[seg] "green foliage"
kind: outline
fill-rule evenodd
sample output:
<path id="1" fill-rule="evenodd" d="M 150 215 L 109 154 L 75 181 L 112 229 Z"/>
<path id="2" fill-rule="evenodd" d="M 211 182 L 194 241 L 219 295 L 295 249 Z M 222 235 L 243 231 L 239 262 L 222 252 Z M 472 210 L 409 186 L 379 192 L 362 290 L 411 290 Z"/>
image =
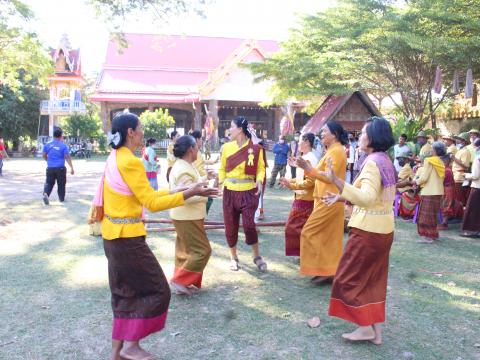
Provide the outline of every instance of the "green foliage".
<path id="1" fill-rule="evenodd" d="M 161 109 L 161 108 L 154 111 L 146 111 L 141 114 L 140 117 L 144 131 L 144 135 L 145 139 L 150 138 L 163 139 L 167 138 L 167 133 L 166 129 L 170 127 L 174 126 L 175 122 L 174 118 L 169 114 L 168 109 Z"/>
<path id="2" fill-rule="evenodd" d="M 445 99 L 453 95 L 447 83 L 444 96 L 431 96 L 437 64 L 441 66 L 445 81 L 451 81 L 454 70 L 459 70 L 462 77 L 469 66 L 477 74 L 480 70 L 480 23 L 477 18 L 480 11 L 480 0 L 422 0 L 403 2 L 372 0 L 338 0 L 337 5 L 317 14 L 304 17 L 299 28 L 291 30 L 290 39 L 283 43 L 281 50 L 263 63 L 254 63 L 249 66 L 259 80 L 272 78 L 285 95 L 302 99 L 309 99 L 323 95 L 345 93 L 360 89 L 364 89 L 380 99 L 389 96 L 393 102 L 397 101 L 392 95 L 398 93 L 402 102 L 397 104 L 404 117 L 416 119 L 422 127 Z"/>
<path id="3" fill-rule="evenodd" d="M 19 86 L 15 91 L 7 85 L 0 85 L 0 129 L 3 136 L 7 141 L 13 142 L 15 149 L 18 145 L 20 137 L 36 138 L 38 129 L 39 115 L 39 107 L 40 101 L 48 95 L 48 92 L 41 87 L 37 79 L 29 77 L 28 81 L 22 70 L 18 73 Z"/>
<path id="4" fill-rule="evenodd" d="M 76 113 L 72 115 L 61 120 L 61 126 L 64 131 L 64 135 L 76 137 L 87 138 L 94 138 L 100 135 L 101 127 L 101 123 L 100 119 L 98 115 L 86 114 L 80 114 Z"/>
<path id="5" fill-rule="evenodd" d="M 136 15 L 140 15 L 144 18 L 146 14 L 150 13 L 152 19 L 160 24 L 164 25 L 173 19 L 177 19 L 181 15 L 187 13 L 192 13 L 200 16 L 204 15 L 205 6 L 212 0 L 117 0 L 89 0 L 88 3 L 95 9 L 97 16 L 101 19 L 109 26 L 113 36 L 122 47 L 129 46 L 125 39 L 122 29 L 127 18 L 134 19 Z"/>
<path id="6" fill-rule="evenodd" d="M 43 47 L 37 37 L 34 33 L 26 32 L 21 24 L 33 17 L 33 14 L 29 7 L 22 2 L 17 0 L 0 0 L 0 75 L 1 83 L 7 86 L 14 92 L 19 92 L 20 99 L 25 96 L 21 91 L 25 89 L 25 84 L 28 84 L 30 80 L 35 78 L 42 86 L 46 86 L 46 76 L 53 71 L 53 63 L 47 52 Z M 18 78 L 20 73 L 23 75 L 22 79 Z"/>

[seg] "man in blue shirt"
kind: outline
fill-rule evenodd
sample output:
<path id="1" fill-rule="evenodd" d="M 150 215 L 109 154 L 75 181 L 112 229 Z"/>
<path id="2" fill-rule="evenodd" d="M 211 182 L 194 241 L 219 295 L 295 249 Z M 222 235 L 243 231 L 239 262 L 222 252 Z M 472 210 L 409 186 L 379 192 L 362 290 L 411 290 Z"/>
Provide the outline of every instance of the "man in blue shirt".
<path id="1" fill-rule="evenodd" d="M 59 201 L 63 202 L 65 198 L 66 174 L 65 160 L 66 160 L 70 168 L 71 175 L 74 175 L 74 170 L 68 147 L 62 140 L 62 129 L 56 128 L 54 131 L 54 139 L 46 144 L 43 149 L 43 158 L 47 161 L 46 180 L 43 193 L 43 201 L 45 205 L 49 205 L 49 198 L 56 181 L 57 183 L 57 189 Z"/>
<path id="2" fill-rule="evenodd" d="M 275 144 L 273 148 L 273 152 L 275 155 L 274 162 L 274 166 L 271 173 L 271 177 L 269 185 L 271 189 L 274 187 L 278 173 L 280 173 L 280 177 L 285 177 L 286 172 L 286 168 L 288 157 L 290 150 L 289 144 L 285 143 L 285 138 L 280 135 L 279 142 Z"/>

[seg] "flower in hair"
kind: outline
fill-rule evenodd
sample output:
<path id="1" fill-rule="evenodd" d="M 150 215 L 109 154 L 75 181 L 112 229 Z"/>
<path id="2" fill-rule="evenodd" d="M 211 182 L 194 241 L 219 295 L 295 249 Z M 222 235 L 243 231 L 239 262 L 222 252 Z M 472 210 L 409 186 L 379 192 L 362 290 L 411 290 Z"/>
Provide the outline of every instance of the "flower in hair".
<path id="1" fill-rule="evenodd" d="M 121 133 L 119 132 L 117 132 L 113 134 L 110 131 L 107 135 L 107 141 L 109 145 L 114 146 L 118 146 L 120 143 L 122 139 Z"/>

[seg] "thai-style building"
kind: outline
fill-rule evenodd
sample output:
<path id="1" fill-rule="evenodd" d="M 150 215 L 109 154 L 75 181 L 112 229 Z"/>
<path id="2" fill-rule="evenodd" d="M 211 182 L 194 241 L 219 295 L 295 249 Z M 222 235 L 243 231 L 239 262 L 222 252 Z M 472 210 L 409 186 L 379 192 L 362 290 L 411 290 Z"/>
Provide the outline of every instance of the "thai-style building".
<path id="1" fill-rule="evenodd" d="M 250 40 L 234 38 L 192 36 L 165 36 L 149 34 L 124 34 L 129 47 L 123 48 L 114 41 L 109 41 L 105 62 L 97 80 L 95 92 L 89 99 L 100 104 L 101 116 L 105 130 L 109 130 L 114 114 L 127 108 L 132 112 L 139 114 L 146 110 L 153 110 L 157 108 L 167 108 L 175 120 L 175 126 L 178 131 L 186 133 L 192 129 L 202 129 L 207 116 L 211 116 L 219 137 L 223 137 L 233 116 L 242 115 L 255 125 L 258 135 L 270 139 L 276 138 L 280 132 L 281 109 L 278 107 L 266 108 L 259 105 L 269 99 L 267 82 L 257 83 L 249 70 L 240 65 L 246 63 L 262 61 L 267 56 L 278 50 L 278 42 L 265 40 Z"/>
<path id="2" fill-rule="evenodd" d="M 303 128 L 301 132 L 310 132 L 317 133 L 328 120 L 335 120 L 342 124 L 345 130 L 352 132 L 359 132 L 365 124 L 366 120 L 372 116 L 381 116 L 380 112 L 366 93 L 362 91 L 356 91 L 347 95 L 331 95 L 327 97 L 316 112 L 310 119 Z"/>
<path id="3" fill-rule="evenodd" d="M 56 49 L 51 49 L 50 53 L 55 65 L 55 71 L 53 75 L 48 77 L 49 85 L 49 100 L 41 101 L 40 108 L 39 137 L 52 137 L 54 127 L 59 125 L 59 119 L 64 116 L 68 116 L 77 113 L 85 113 L 86 109 L 85 105 L 82 101 L 81 90 L 85 83 L 81 71 L 81 64 L 80 49 L 71 49 L 67 35 L 63 35 L 59 45 Z"/>

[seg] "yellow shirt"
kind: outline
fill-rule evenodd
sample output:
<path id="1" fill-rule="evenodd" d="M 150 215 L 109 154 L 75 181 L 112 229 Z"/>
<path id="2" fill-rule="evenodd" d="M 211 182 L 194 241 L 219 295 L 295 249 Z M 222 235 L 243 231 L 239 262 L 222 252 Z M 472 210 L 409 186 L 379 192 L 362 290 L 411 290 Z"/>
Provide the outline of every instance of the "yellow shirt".
<path id="1" fill-rule="evenodd" d="M 451 154 L 455 155 L 458 151 L 457 146 L 456 148 L 455 144 L 450 144 L 452 145 L 448 146 L 447 150 L 447 154 Z"/>
<path id="2" fill-rule="evenodd" d="M 297 168 L 296 173 L 296 178 L 290 180 L 290 185 L 291 189 L 295 191 L 295 199 L 299 200 L 303 200 L 314 201 L 313 194 L 315 184 L 315 179 L 310 177 L 306 176 L 301 168 Z M 318 163 L 318 159 L 314 153 L 311 150 L 309 153 L 302 155 L 302 158 L 309 162 L 312 167 L 316 167 Z"/>
<path id="3" fill-rule="evenodd" d="M 403 166 L 398 174 L 398 181 L 401 182 L 414 177 L 413 169 L 411 167 L 409 163 L 408 163 Z M 411 189 L 413 187 L 409 186 L 406 186 L 401 188 L 397 188 L 398 192 L 402 193 Z"/>
<path id="4" fill-rule="evenodd" d="M 235 140 L 224 144 L 222 152 L 219 173 L 219 182 L 223 184 L 227 189 L 235 191 L 247 191 L 256 188 L 255 178 L 254 176 L 245 174 L 245 161 L 241 163 L 230 172 L 226 172 L 226 162 L 228 157 L 234 154 L 241 149 Z M 263 156 L 263 151 L 259 151 L 259 155 L 258 164 L 256 177 L 256 181 L 263 181 L 265 176 L 265 164 Z M 234 183 L 228 179 L 235 179 L 242 180 L 251 179 L 251 182 L 243 183 Z M 242 147 L 242 148 L 248 145 L 247 141 Z"/>
<path id="5" fill-rule="evenodd" d="M 170 142 L 167 148 L 167 162 L 168 168 L 172 167 L 174 163 L 176 160 L 176 158 L 173 153 L 174 144 L 171 142 Z"/>
<path id="6" fill-rule="evenodd" d="M 338 193 L 337 187 L 327 178 L 320 174 L 320 172 L 325 172 L 327 165 L 327 160 L 331 157 L 334 172 L 340 179 L 345 180 L 347 159 L 344 147 L 338 142 L 329 147 L 323 158 L 319 162 L 317 166 L 310 173 L 306 174 L 310 177 L 315 178 L 315 186 L 313 196 L 317 200 L 323 196 L 328 191 L 334 193 Z"/>
<path id="7" fill-rule="evenodd" d="M 415 181 L 421 188 L 420 194 L 424 196 L 439 195 L 444 195 L 444 187 L 443 183 L 445 178 L 440 177 L 434 167 L 427 161 L 425 161 L 423 167 L 417 170 L 417 175 Z"/>
<path id="8" fill-rule="evenodd" d="M 153 212 L 159 211 L 182 205 L 184 202 L 183 193 L 169 194 L 169 189 L 162 189 L 158 191 L 154 191 L 151 187 L 145 175 L 145 171 L 141 160 L 135 156 L 127 147 L 122 147 L 117 150 L 117 167 L 123 179 L 130 189 L 133 195 L 125 195 L 117 193 L 104 181 L 104 213 L 113 218 L 141 218 L 142 214 L 142 208 L 144 207 Z M 104 239 L 109 240 L 132 237 L 145 236 L 146 232 L 143 222 L 128 224 L 115 224 L 105 217 L 102 219 L 102 235 Z"/>
<path id="9" fill-rule="evenodd" d="M 454 177 L 454 179 L 456 183 L 465 181 L 465 173 L 468 172 L 467 169 L 465 169 L 454 161 L 452 163 L 452 169 Z M 458 159 L 464 164 L 468 167 L 471 165 L 471 154 L 468 148 L 466 147 L 461 148 L 463 149 L 458 150 L 457 154 L 454 156 Z"/>
<path id="10" fill-rule="evenodd" d="M 200 151 L 198 151 L 197 155 L 197 159 L 195 160 L 194 165 L 197 170 L 202 180 L 207 178 L 207 173 L 205 169 L 205 162 L 202 155 Z"/>
<path id="11" fill-rule="evenodd" d="M 476 154 L 476 150 L 472 142 L 471 144 L 470 144 L 466 146 L 467 148 L 470 152 L 470 161 L 473 162 L 474 158 L 475 160 Z"/>
<path id="12" fill-rule="evenodd" d="M 341 196 L 345 199 L 349 201 L 354 205 L 348 226 L 360 229 L 365 231 L 382 234 L 388 234 L 394 231 L 394 225 L 393 202 L 384 200 L 383 192 L 383 187 L 379 169 L 374 161 L 368 160 L 353 185 L 345 183 Z"/>
<path id="13" fill-rule="evenodd" d="M 175 220 L 198 220 L 206 218 L 206 206 L 207 198 L 205 197 L 195 196 L 186 200 L 183 206 L 170 209 L 170 217 Z M 177 159 L 173 166 L 171 171 L 169 184 L 171 189 L 180 186 L 182 183 L 186 185 L 198 182 L 200 181 L 200 175 L 195 166 L 182 159 Z"/>

